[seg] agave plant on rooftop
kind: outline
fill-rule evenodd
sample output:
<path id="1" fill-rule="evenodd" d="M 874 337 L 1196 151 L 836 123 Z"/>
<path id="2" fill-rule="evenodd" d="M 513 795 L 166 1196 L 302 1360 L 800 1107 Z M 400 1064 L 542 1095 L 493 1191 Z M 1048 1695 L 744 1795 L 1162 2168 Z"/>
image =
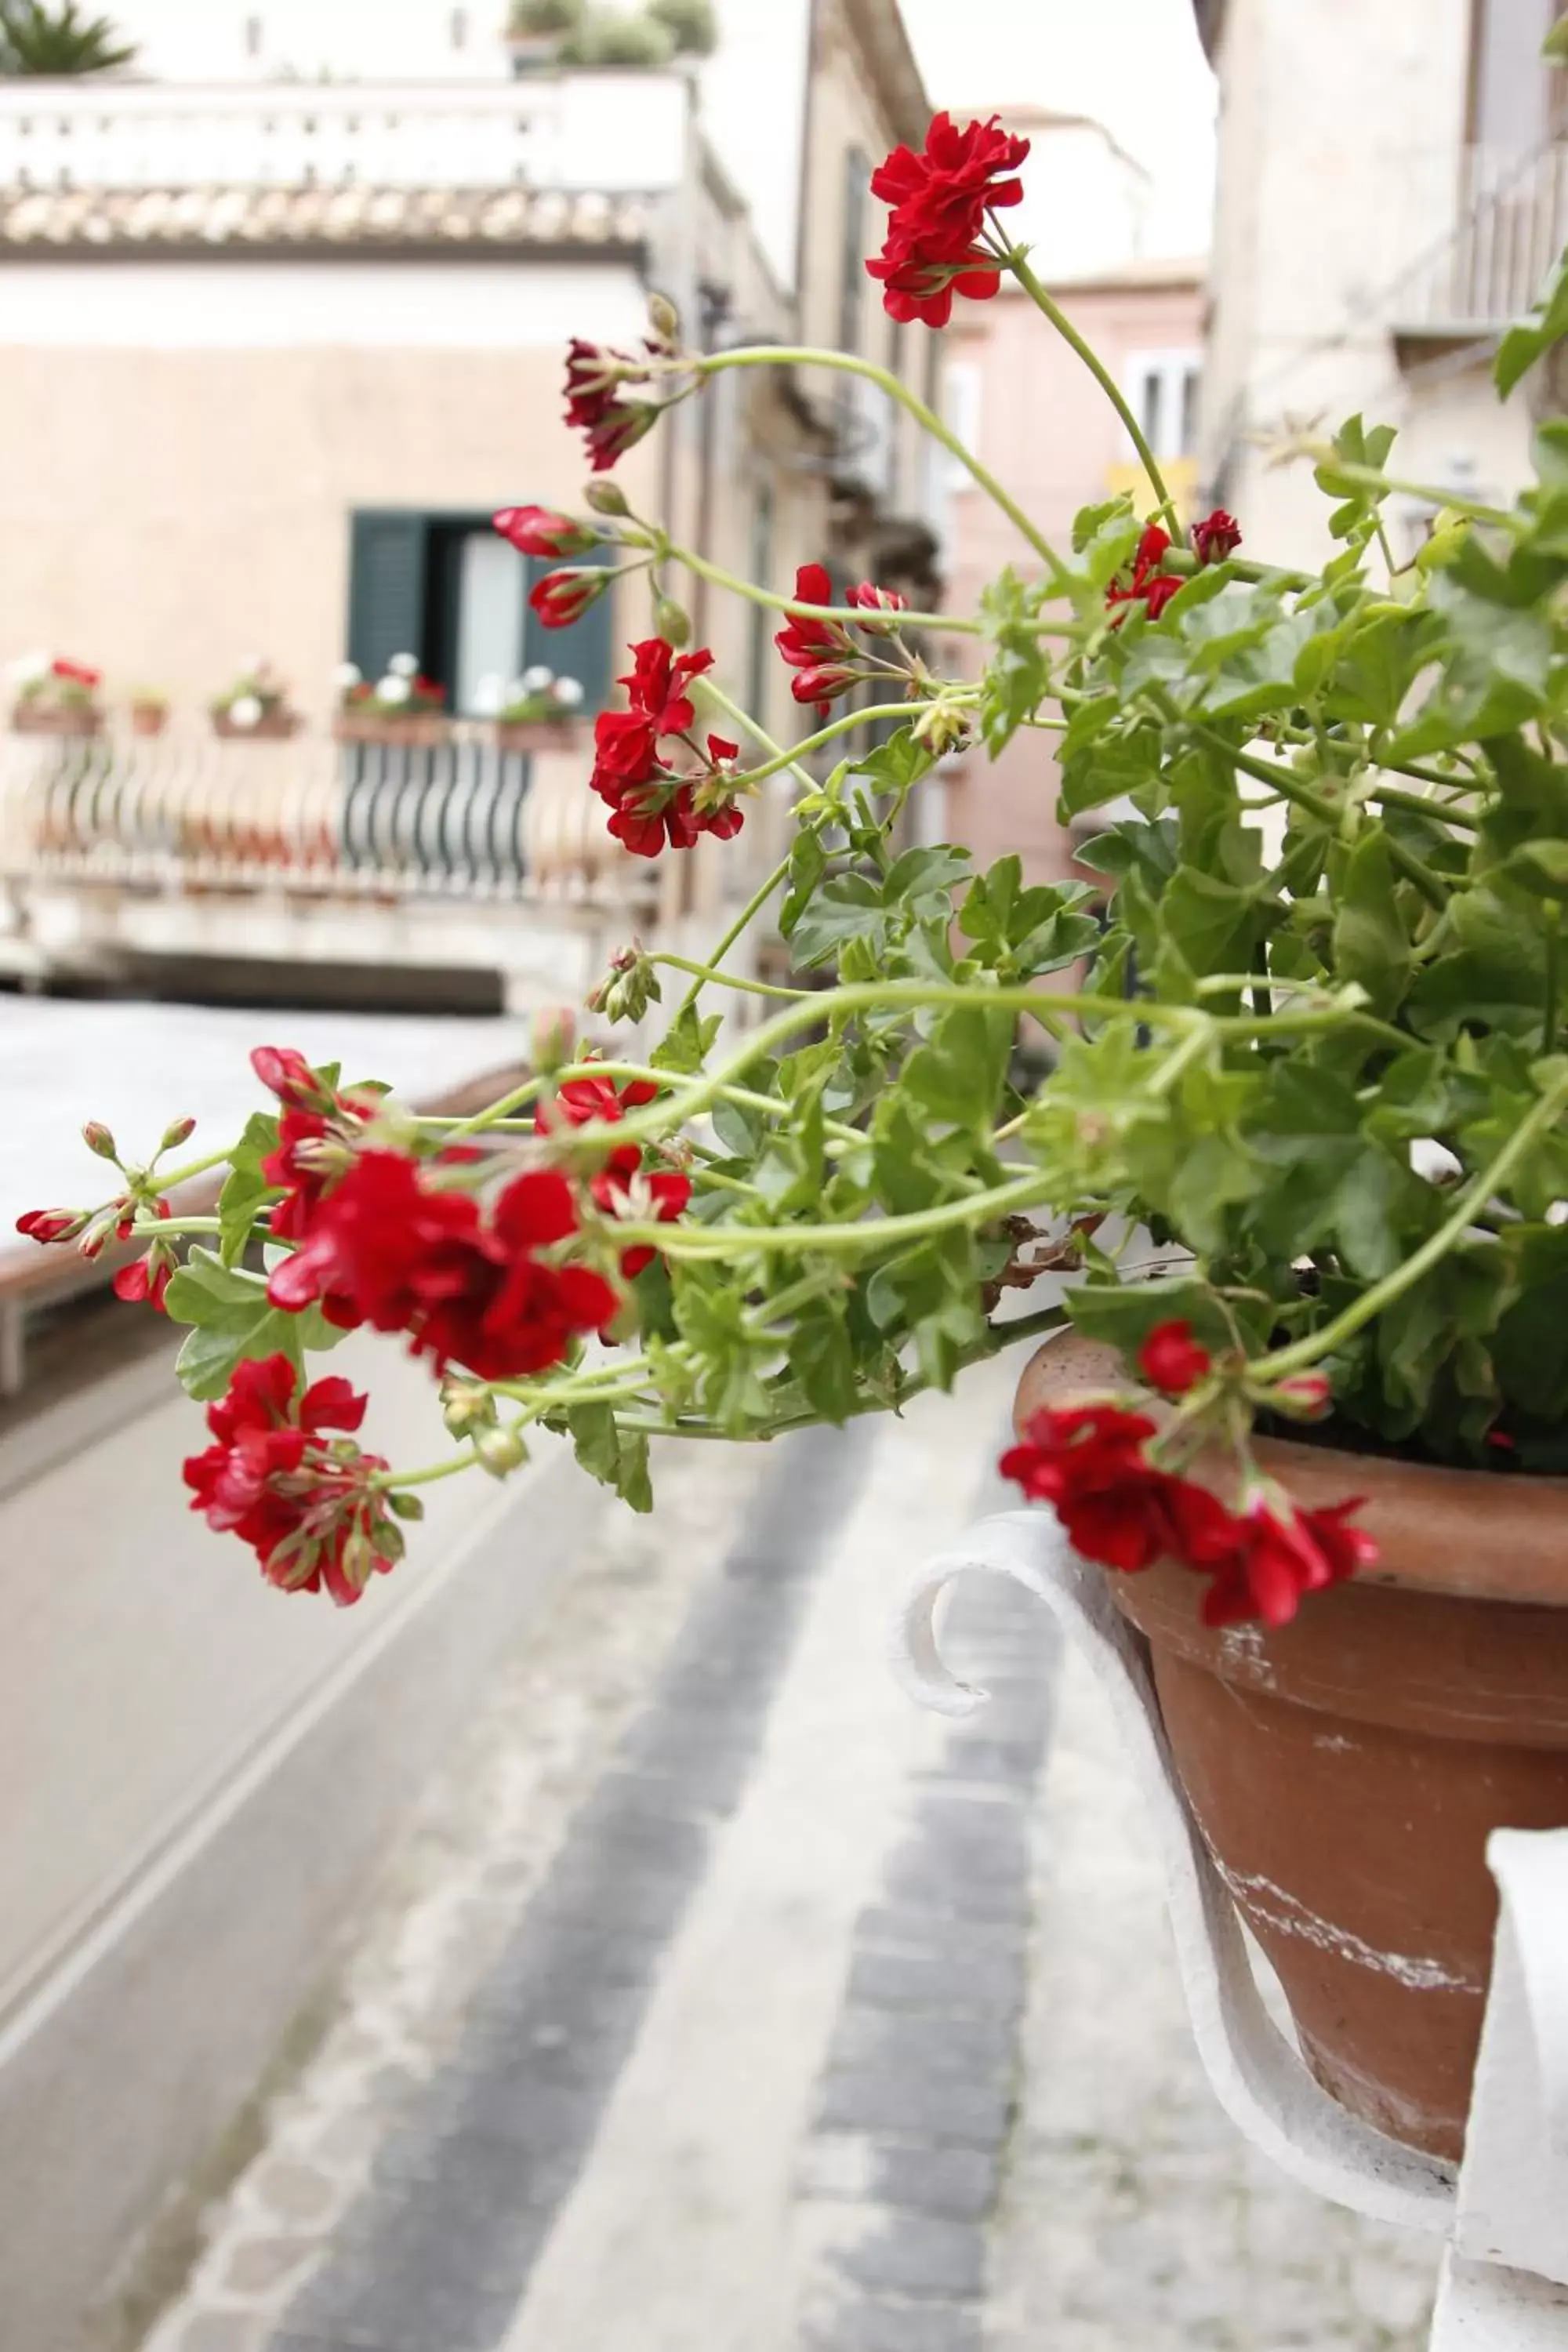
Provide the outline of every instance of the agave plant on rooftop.
<path id="1" fill-rule="evenodd" d="M 124 41 L 110 17 L 88 16 L 78 0 L 62 0 L 55 6 L 47 0 L 0 0 L 0 76 L 81 77 L 114 71 L 135 61 L 136 45 Z"/>

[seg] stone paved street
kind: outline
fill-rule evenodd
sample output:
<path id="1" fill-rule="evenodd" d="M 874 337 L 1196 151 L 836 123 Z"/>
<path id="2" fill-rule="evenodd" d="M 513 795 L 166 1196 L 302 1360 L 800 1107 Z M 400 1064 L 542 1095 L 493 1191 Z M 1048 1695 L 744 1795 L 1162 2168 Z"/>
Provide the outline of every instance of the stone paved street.
<path id="1" fill-rule="evenodd" d="M 498 1675 L 345 1955 L 340 2000 L 313 2052 L 255 2116 L 254 2158 L 206 2199 L 195 2264 L 181 2230 L 163 2248 L 163 2314 L 142 2337 L 146 2352 L 1115 2352 L 1416 2351 L 1436 2265 L 1431 2252 L 1319 2205 L 1252 2158 L 1208 2096 L 1187 2041 L 1152 1859 L 1098 1699 L 1021 1594 L 977 1583 L 956 1595 L 944 1643 L 960 1669 L 993 1691 L 990 1708 L 956 1726 L 913 1711 L 883 1664 L 886 1622 L 908 1566 L 1000 1499 L 988 1479 L 1013 1374 L 999 1365 L 899 1424 L 807 1435 L 759 1458 L 709 1446 L 665 1455 L 652 1520 L 610 1516 L 542 1626 Z"/>

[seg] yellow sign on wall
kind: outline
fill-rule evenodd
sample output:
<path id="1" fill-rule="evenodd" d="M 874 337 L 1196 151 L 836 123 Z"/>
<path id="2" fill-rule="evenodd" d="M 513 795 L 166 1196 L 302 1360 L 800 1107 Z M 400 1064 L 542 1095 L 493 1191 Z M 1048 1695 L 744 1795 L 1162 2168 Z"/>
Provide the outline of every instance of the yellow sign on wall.
<path id="1" fill-rule="evenodd" d="M 1185 524 L 1195 518 L 1198 488 L 1197 460 L 1193 457 L 1183 457 L 1161 461 L 1162 471 L 1179 516 Z M 1113 497 L 1129 492 L 1140 515 L 1152 514 L 1158 501 L 1142 467 L 1136 460 L 1110 466 L 1106 476 L 1106 493 Z"/>

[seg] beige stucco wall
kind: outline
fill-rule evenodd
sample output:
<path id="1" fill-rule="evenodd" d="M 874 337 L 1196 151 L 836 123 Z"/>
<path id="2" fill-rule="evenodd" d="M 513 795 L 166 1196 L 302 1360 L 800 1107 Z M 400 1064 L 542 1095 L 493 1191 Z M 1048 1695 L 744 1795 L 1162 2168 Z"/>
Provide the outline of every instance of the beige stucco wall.
<path id="1" fill-rule="evenodd" d="M 1466 477 L 1506 492 L 1521 483 L 1528 464 L 1528 421 L 1522 404 L 1500 408 L 1479 365 L 1455 372 L 1448 362 L 1402 373 L 1390 333 L 1390 287 L 1415 256 L 1441 236 L 1467 128 L 1470 0 L 1229 0 L 1218 62 L 1221 93 L 1218 176 L 1203 423 L 1204 468 L 1244 521 L 1255 551 L 1284 563 L 1314 562 L 1330 551 L 1324 501 L 1304 466 L 1273 469 L 1256 439 L 1311 419 L 1333 425 L 1355 411 L 1401 428 L 1400 469 L 1457 482 Z"/>
<path id="2" fill-rule="evenodd" d="M 1131 453 L 1118 418 L 1087 370 L 1026 297 L 1005 294 L 991 303 L 969 306 L 961 315 L 952 357 L 980 371 L 978 454 L 1048 538 L 1067 550 L 1075 512 L 1118 487 Z M 949 837 L 970 846 L 982 865 L 1008 851 L 1019 851 L 1035 878 L 1059 876 L 1071 865 L 1069 849 L 1056 823 L 1057 768 L 1049 735 L 1025 731 L 993 763 L 981 750 L 967 754 L 946 785 Z M 1060 290 L 1059 299 L 1076 326 L 1120 377 L 1132 352 L 1188 347 L 1199 341 L 1200 289 L 1191 279 L 1179 284 Z M 975 614 L 985 583 L 1010 563 L 1026 576 L 1038 576 L 1040 562 L 1007 519 L 982 490 L 969 487 L 952 494 L 955 554 L 949 602 L 955 613 Z M 961 667 L 973 667 L 973 640 L 949 644 Z"/>

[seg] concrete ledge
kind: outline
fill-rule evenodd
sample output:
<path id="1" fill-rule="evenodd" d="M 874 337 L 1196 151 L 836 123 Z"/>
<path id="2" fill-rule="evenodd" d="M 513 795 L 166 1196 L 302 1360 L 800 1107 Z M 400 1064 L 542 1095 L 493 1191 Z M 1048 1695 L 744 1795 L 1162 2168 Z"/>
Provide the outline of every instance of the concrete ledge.
<path id="1" fill-rule="evenodd" d="M 366 1640 L 295 1703 L 225 1777 L 195 1792 L 185 1818 L 0 2027 L 0 2176 L 6 2183 L 5 2231 L 0 2232 L 0 2338 L 8 2352 L 84 2352 L 105 2344 L 104 2306 L 147 2227 L 215 2147 L 331 1972 L 331 1945 L 488 1671 L 543 1607 L 593 1519 L 591 1492 L 564 1455 L 548 1459 L 520 1491 L 510 1494 Z"/>

